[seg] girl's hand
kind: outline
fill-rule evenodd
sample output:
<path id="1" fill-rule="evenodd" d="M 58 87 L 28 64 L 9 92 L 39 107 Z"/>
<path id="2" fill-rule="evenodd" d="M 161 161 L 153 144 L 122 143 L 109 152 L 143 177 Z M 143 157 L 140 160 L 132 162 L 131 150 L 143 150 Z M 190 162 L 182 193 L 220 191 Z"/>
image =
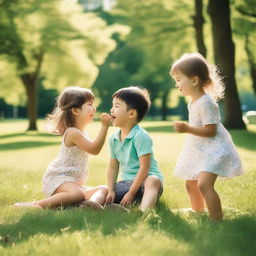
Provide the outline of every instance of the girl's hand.
<path id="1" fill-rule="evenodd" d="M 187 123 L 179 121 L 175 121 L 173 127 L 174 125 L 174 128 L 177 132 L 182 133 L 188 132 L 189 128 L 189 125 Z"/>
<path id="2" fill-rule="evenodd" d="M 109 191 L 106 197 L 106 204 L 113 203 L 115 198 L 115 192 L 113 191 Z"/>
<path id="3" fill-rule="evenodd" d="M 113 118 L 110 114 L 106 113 L 102 113 L 100 118 L 101 120 L 102 125 L 107 127 L 110 126 L 111 122 Z"/>

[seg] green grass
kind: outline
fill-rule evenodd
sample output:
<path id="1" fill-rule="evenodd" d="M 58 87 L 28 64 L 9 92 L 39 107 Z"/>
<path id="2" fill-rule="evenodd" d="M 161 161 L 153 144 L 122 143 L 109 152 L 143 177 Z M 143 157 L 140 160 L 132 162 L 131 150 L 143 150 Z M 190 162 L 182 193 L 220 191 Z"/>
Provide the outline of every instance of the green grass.
<path id="1" fill-rule="evenodd" d="M 225 220 L 219 224 L 212 223 L 206 215 L 172 213 L 170 209 L 189 207 L 189 203 L 185 190 L 183 181 L 175 178 L 172 174 L 176 160 L 182 147 L 183 140 L 185 135 L 175 133 L 171 127 L 171 122 L 143 122 L 142 126 L 149 132 L 153 139 L 156 158 L 165 177 L 164 192 L 156 211 L 152 211 L 143 215 L 135 209 L 129 214 L 121 214 L 116 212 L 106 211 L 98 213 L 87 210 L 70 209 L 62 210 L 16 209 L 10 207 L 14 202 L 42 199 L 43 195 L 41 191 L 41 179 L 45 169 L 51 160 L 57 155 L 61 138 L 47 134 L 43 125 L 43 121 L 39 121 L 39 132 L 22 132 L 26 129 L 27 121 L 0 121 L 0 255 L 115 255 L 159 255 L 226 256 L 255 255 L 256 249 L 255 239 L 256 231 L 256 160 L 255 156 L 256 148 L 256 126 L 249 126 L 247 131 L 232 131 L 232 136 L 239 152 L 246 172 L 243 176 L 227 180 L 218 180 L 216 186 L 222 201 L 225 213 Z M 107 142 L 98 156 L 91 156 L 89 162 L 90 175 L 88 181 L 89 185 L 105 184 L 109 153 Z M 88 126 L 88 135 L 94 139 L 100 127 L 100 123 L 96 122 Z M 110 128 L 109 135 L 113 132 L 114 128 Z"/>

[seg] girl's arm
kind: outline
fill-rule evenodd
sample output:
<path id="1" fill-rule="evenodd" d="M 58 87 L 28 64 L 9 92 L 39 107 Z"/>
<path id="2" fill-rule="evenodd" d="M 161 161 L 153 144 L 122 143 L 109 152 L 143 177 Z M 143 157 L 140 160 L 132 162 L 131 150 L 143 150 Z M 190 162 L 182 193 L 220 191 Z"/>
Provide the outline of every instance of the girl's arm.
<path id="1" fill-rule="evenodd" d="M 195 127 L 189 126 L 187 123 L 183 122 L 178 121 L 174 122 L 174 127 L 177 132 L 184 133 L 184 132 L 192 134 L 197 136 L 204 137 L 213 137 L 216 135 L 217 129 L 216 124 L 212 124 L 206 125 L 203 127 Z"/>
<path id="2" fill-rule="evenodd" d="M 142 155 L 139 159 L 140 164 L 140 168 L 129 190 L 123 198 L 120 204 L 124 206 L 129 204 L 132 203 L 133 200 L 138 190 L 141 186 L 143 182 L 146 178 L 148 175 L 148 174 L 150 167 L 150 160 L 151 154 L 145 154 L 147 155 Z"/>
<path id="3" fill-rule="evenodd" d="M 81 132 L 77 131 L 77 129 L 70 129 L 66 137 L 66 142 L 67 140 L 68 144 L 73 143 L 71 144 L 76 145 L 81 148 L 87 152 L 91 154 L 96 155 L 99 153 L 103 146 L 107 133 L 110 123 L 112 119 L 111 115 L 105 113 L 101 115 L 101 119 L 102 125 L 99 133 L 96 139 L 92 142 L 85 137 Z"/>
<path id="4" fill-rule="evenodd" d="M 110 203 L 114 202 L 115 196 L 114 188 L 116 183 L 117 178 L 119 170 L 119 162 L 115 159 L 110 159 L 110 163 L 109 164 L 107 176 L 108 190 L 108 194 L 106 198 L 106 203 Z"/>

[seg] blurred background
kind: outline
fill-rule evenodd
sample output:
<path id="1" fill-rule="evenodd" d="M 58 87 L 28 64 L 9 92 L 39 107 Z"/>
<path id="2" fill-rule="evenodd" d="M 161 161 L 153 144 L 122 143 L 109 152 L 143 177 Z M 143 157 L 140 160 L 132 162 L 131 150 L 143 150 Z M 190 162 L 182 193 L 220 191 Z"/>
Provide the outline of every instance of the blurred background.
<path id="1" fill-rule="evenodd" d="M 223 75 L 226 86 L 226 97 L 220 104 L 223 121 L 228 129 L 245 129 L 248 122 L 256 122 L 256 0 L 181 0 L 177 1 L 163 0 L 48 0 L 0 0 L 0 120 L 23 118 L 28 118 L 28 130 L 37 130 L 37 119 L 42 118 L 54 108 L 56 96 L 67 86 L 76 85 L 92 89 L 96 96 L 96 104 L 98 112 L 110 110 L 113 92 L 122 87 L 137 85 L 147 88 L 151 94 L 152 106 L 147 118 L 151 120 L 172 120 L 176 119 L 187 120 L 187 102 L 179 93 L 169 75 L 169 71 L 173 61 L 186 52 L 201 52 L 209 62 L 218 65 Z"/>

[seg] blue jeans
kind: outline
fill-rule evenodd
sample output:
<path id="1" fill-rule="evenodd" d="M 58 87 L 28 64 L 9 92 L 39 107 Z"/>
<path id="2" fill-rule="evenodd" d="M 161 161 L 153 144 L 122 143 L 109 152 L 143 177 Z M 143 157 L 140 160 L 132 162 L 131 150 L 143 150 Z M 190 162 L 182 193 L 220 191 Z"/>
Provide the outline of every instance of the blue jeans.
<path id="1" fill-rule="evenodd" d="M 116 183 L 114 191 L 115 193 L 115 198 L 114 203 L 118 203 L 119 204 L 122 200 L 124 196 L 129 190 L 133 182 L 133 180 L 128 180 L 124 181 L 120 181 Z M 134 201 L 139 202 L 140 202 L 143 196 L 144 192 L 144 181 L 143 183 L 139 189 L 138 190 L 134 198 Z M 161 184 L 160 190 L 159 188 L 158 199 L 159 199 L 162 194 L 163 190 L 163 186 Z"/>

